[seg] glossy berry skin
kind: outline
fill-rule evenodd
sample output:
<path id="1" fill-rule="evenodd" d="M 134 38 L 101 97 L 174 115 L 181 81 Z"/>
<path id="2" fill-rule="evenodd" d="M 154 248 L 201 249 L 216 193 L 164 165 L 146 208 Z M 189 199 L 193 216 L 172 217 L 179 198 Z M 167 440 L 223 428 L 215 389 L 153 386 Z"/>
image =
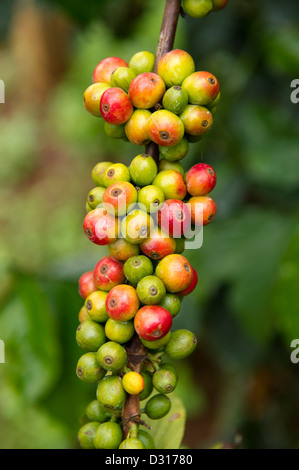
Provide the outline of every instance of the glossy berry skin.
<path id="1" fill-rule="evenodd" d="M 219 91 L 219 83 L 216 77 L 212 74 L 208 72 L 204 71 L 199 71 L 192 74 L 185 79 L 182 85 L 183 90 L 187 93 L 189 103 L 195 105 L 199 105 L 203 106 L 207 105 L 217 98 Z"/>
<path id="2" fill-rule="evenodd" d="M 98 245 L 107 245 L 114 242 L 118 237 L 118 220 L 107 212 L 108 211 L 102 208 L 98 208 L 90 211 L 85 217 L 83 223 L 83 228 L 85 233 L 89 240 Z"/>
<path id="3" fill-rule="evenodd" d="M 124 267 L 124 273 L 129 282 L 133 285 L 136 286 L 140 280 L 146 276 L 152 275 L 154 270 L 152 261 L 145 256 L 141 255 L 132 257 L 125 262 Z"/>
<path id="4" fill-rule="evenodd" d="M 164 170 L 159 172 L 153 182 L 153 185 L 158 186 L 163 192 L 165 196 L 165 199 L 175 199 L 182 200 L 186 197 L 187 190 L 182 174 L 175 170 Z"/>
<path id="5" fill-rule="evenodd" d="M 159 146 L 172 146 L 178 144 L 182 139 L 184 135 L 184 126 L 182 120 L 175 114 L 165 109 L 161 109 L 153 113 L 149 119 L 148 124 L 148 132 L 149 138 Z"/>
<path id="6" fill-rule="evenodd" d="M 216 185 L 217 179 L 215 170 L 209 165 L 204 163 L 198 163 L 190 168 L 185 177 L 187 189 L 188 193 L 192 196 L 202 196 L 206 195 L 212 191 Z"/>
<path id="7" fill-rule="evenodd" d="M 94 445 L 96 449 L 117 449 L 121 443 L 123 439 L 123 434 L 121 428 L 118 423 L 112 422 L 106 422 L 100 424 L 97 429 L 95 435 L 94 441 Z"/>
<path id="8" fill-rule="evenodd" d="M 179 49 L 175 49 L 163 55 L 158 65 L 158 74 L 162 77 L 168 88 L 181 85 L 184 79 L 195 71 L 195 65 L 193 59 L 190 54 L 185 51 Z"/>
<path id="9" fill-rule="evenodd" d="M 151 232 L 150 236 L 140 244 L 140 249 L 145 255 L 153 260 L 160 260 L 166 256 L 175 253 L 176 247 L 176 241 L 171 237 L 164 231 L 159 227 L 155 227 Z"/>
<path id="10" fill-rule="evenodd" d="M 116 259 L 124 262 L 130 258 L 139 254 L 140 250 L 139 245 L 130 243 L 126 240 L 123 238 L 119 238 L 113 243 L 108 245 L 108 249 L 111 256 Z"/>
<path id="11" fill-rule="evenodd" d="M 144 109 L 135 109 L 132 115 L 125 125 L 125 132 L 127 137 L 130 142 L 136 145 L 145 145 L 151 141 L 148 134 L 148 121 L 151 116 L 151 111 Z"/>
<path id="12" fill-rule="evenodd" d="M 139 396 L 139 400 L 141 401 L 147 398 L 152 392 L 153 391 L 152 376 L 149 372 L 145 371 L 140 374 L 142 375 L 144 382 L 144 389 L 140 392 Z"/>
<path id="13" fill-rule="evenodd" d="M 106 372 L 103 368 L 101 368 L 97 361 L 96 352 L 87 352 L 80 357 L 77 363 L 76 372 L 77 377 L 81 380 L 86 383 L 95 383 L 102 379 L 105 376 Z"/>
<path id="14" fill-rule="evenodd" d="M 156 176 L 158 171 L 157 165 L 154 159 L 150 155 L 144 154 L 140 154 L 134 158 L 131 162 L 129 168 L 131 179 L 134 183 L 136 185 L 140 187 L 150 185 Z"/>
<path id="15" fill-rule="evenodd" d="M 88 271 L 81 275 L 78 281 L 78 291 L 80 295 L 83 299 L 86 299 L 90 293 L 94 292 L 97 288 L 94 282 L 93 275 L 93 271 Z"/>
<path id="16" fill-rule="evenodd" d="M 110 81 L 111 75 L 116 68 L 121 67 L 128 67 L 128 63 L 122 59 L 117 57 L 110 57 L 103 59 L 95 68 L 93 74 L 93 81 L 94 83 L 99 82 L 103 82 L 109 84 L 110 84 Z"/>
<path id="17" fill-rule="evenodd" d="M 81 449 L 95 449 L 94 443 L 94 439 L 99 423 L 94 421 L 91 421 L 81 426 L 78 432 L 77 438 Z"/>
<path id="18" fill-rule="evenodd" d="M 108 316 L 114 320 L 123 322 L 131 320 L 135 315 L 140 307 L 140 303 L 135 289 L 131 285 L 121 284 L 111 289 L 107 297 L 106 302 L 106 308 Z"/>
<path id="19" fill-rule="evenodd" d="M 137 191 L 134 186 L 130 183 L 126 181 L 120 181 L 113 184 L 106 188 L 103 194 L 102 201 L 103 208 L 107 210 L 111 215 L 120 216 L 125 215 L 129 209 L 133 209 L 134 206 L 137 201 Z"/>
<path id="20" fill-rule="evenodd" d="M 142 73 L 151 72 L 153 71 L 155 60 L 155 56 L 153 53 L 146 51 L 142 51 L 135 53 L 131 58 L 129 62 L 129 66 L 135 73 L 137 75 Z"/>
<path id="21" fill-rule="evenodd" d="M 153 108 L 155 104 L 159 103 L 163 96 L 165 92 L 165 84 L 161 77 L 157 74 L 150 72 L 138 74 L 131 83 L 129 89 L 129 97 L 132 103 L 135 108 L 144 109 L 148 109 Z"/>
<path id="22" fill-rule="evenodd" d="M 121 410 L 125 402 L 126 398 L 126 393 L 122 385 L 121 378 L 117 375 L 108 375 L 101 380 L 100 380 L 97 387 L 96 394 L 98 401 L 104 406 L 106 410 Z"/>
<path id="23" fill-rule="evenodd" d="M 187 259 L 183 256 L 179 254 L 173 254 L 167 256 L 160 261 L 156 268 L 155 274 L 162 280 L 165 286 L 167 291 L 171 293 L 178 293 L 186 289 L 190 284 L 193 278 L 193 270 L 191 265 Z"/>
<path id="24" fill-rule="evenodd" d="M 166 396 L 162 394 L 158 394 L 150 398 L 146 404 L 145 408 L 145 412 L 146 414 L 149 418 L 154 420 L 163 418 L 169 412 L 171 407 L 171 403 L 170 399 Z"/>
<path id="25" fill-rule="evenodd" d="M 110 165 L 105 171 L 103 175 L 103 184 L 106 188 L 113 184 L 119 182 L 124 182 L 122 181 L 130 182 L 130 174 L 129 170 L 127 166 L 121 163 L 117 163 Z"/>
<path id="26" fill-rule="evenodd" d="M 162 394 L 167 394 L 173 392 L 176 387 L 177 383 L 177 378 L 176 374 L 172 371 L 167 369 L 160 368 L 160 370 L 157 370 L 153 375 L 153 385 L 154 387 L 157 391 L 158 392 Z"/>
<path id="27" fill-rule="evenodd" d="M 86 320 L 77 327 L 76 334 L 76 341 L 79 347 L 83 349 L 88 352 L 95 352 L 105 343 L 106 339 L 104 328 L 103 326 L 96 322 L 91 320 Z"/>
<path id="28" fill-rule="evenodd" d="M 95 83 L 91 85 L 85 90 L 83 97 L 83 100 L 85 108 L 89 113 L 97 117 L 101 117 L 100 108 L 100 100 L 104 91 L 106 91 L 109 87 L 109 85 L 105 83 Z"/>
<path id="29" fill-rule="evenodd" d="M 153 341 L 163 337 L 168 333 L 172 325 L 172 317 L 170 313 L 164 308 L 157 305 L 148 305 L 150 306 L 145 306 L 139 309 L 134 319 L 134 326 L 137 333 L 141 338 L 147 341 Z"/>
<path id="30" fill-rule="evenodd" d="M 121 139 L 125 141 L 127 140 L 125 132 L 125 124 L 119 125 L 111 124 L 106 121 L 104 123 L 104 131 L 107 136 L 113 139 Z"/>
<path id="31" fill-rule="evenodd" d="M 207 195 L 205 196 L 193 197 L 187 202 L 190 206 L 191 210 L 191 220 L 194 225 L 202 225 L 204 226 L 210 223 L 214 218 L 217 212 L 217 207 L 215 202 L 213 198 Z M 202 204 L 202 218 L 198 222 L 196 212 L 196 204 Z"/>
<path id="32" fill-rule="evenodd" d="M 85 306 L 90 318 L 96 322 L 103 323 L 108 319 L 108 317 L 105 306 L 106 296 L 107 298 L 107 292 L 101 290 L 97 290 L 91 293 L 85 300 Z"/>
<path id="33" fill-rule="evenodd" d="M 159 161 L 159 165 L 158 167 L 160 172 L 167 170 L 173 170 L 179 172 L 183 177 L 184 175 L 184 169 L 181 163 L 177 161 L 170 161 L 163 158 L 163 159 Z M 168 147 L 171 148 L 175 148 L 173 147 Z"/>
<path id="34" fill-rule="evenodd" d="M 104 422 L 109 418 L 109 414 L 105 411 L 104 407 L 97 401 L 99 400 L 92 400 L 87 406 L 85 412 L 86 417 L 91 421 L 96 422 Z"/>
<path id="35" fill-rule="evenodd" d="M 91 317 L 90 317 L 86 308 L 84 304 L 79 311 L 78 319 L 80 323 L 81 323 L 87 320 L 91 320 Z"/>
<path id="36" fill-rule="evenodd" d="M 191 282 L 188 287 L 184 290 L 179 292 L 179 296 L 182 297 L 189 295 L 196 287 L 198 282 L 198 276 L 196 271 L 192 266 L 193 273 L 193 277 Z"/>
<path id="37" fill-rule="evenodd" d="M 131 212 L 122 220 L 121 225 L 121 232 L 123 237 L 128 241 L 133 244 L 139 244 L 148 237 L 154 225 L 154 221 L 150 215 L 143 211 L 138 209 L 136 209 Z"/>
<path id="38" fill-rule="evenodd" d="M 213 117 L 211 112 L 206 108 L 202 106 L 194 105 L 188 105 L 180 116 L 181 121 L 182 120 L 186 133 L 195 136 L 201 136 L 206 133 L 211 129 L 213 122 Z"/>
<path id="39" fill-rule="evenodd" d="M 112 341 L 122 344 L 126 343 L 131 339 L 135 332 L 133 322 L 130 321 L 124 322 L 117 321 L 109 317 L 105 325 L 105 333 L 106 337 Z"/>
<path id="40" fill-rule="evenodd" d="M 161 205 L 165 199 L 164 194 L 162 190 L 156 186 L 152 185 L 148 185 L 138 190 L 138 207 L 143 210 L 147 212 L 152 214 L 156 213 Z"/>
<path id="41" fill-rule="evenodd" d="M 163 97 L 162 104 L 165 109 L 175 114 L 181 114 L 188 103 L 188 93 L 180 86 L 175 86 L 170 88 L 165 92 L 165 93 Z"/>
<path id="42" fill-rule="evenodd" d="M 125 374 L 122 378 L 122 384 L 126 392 L 132 395 L 137 395 L 142 392 L 145 386 L 145 383 L 143 378 L 142 375 L 134 371 L 130 371 Z"/>
<path id="43" fill-rule="evenodd" d="M 130 118 L 133 112 L 133 107 L 131 102 L 128 96 L 122 89 L 117 87 L 113 87 L 105 91 L 102 96 L 100 102 L 100 109 L 101 115 L 104 119 L 108 123 L 116 125 L 120 125 L 126 123 Z"/>
<path id="44" fill-rule="evenodd" d="M 163 299 L 160 303 L 159 305 L 167 309 L 171 314 L 173 318 L 178 315 L 180 311 L 181 305 L 180 297 L 176 294 L 166 293 L 165 297 Z"/>
<path id="45" fill-rule="evenodd" d="M 166 294 L 166 290 L 164 285 L 162 281 L 157 277 L 153 275 L 145 277 L 139 281 L 137 285 L 136 290 L 138 297 L 141 303 L 147 305 L 152 305 L 159 304 Z"/>
<path id="46" fill-rule="evenodd" d="M 127 362 L 127 355 L 126 351 L 124 347 L 118 343 L 112 341 L 108 341 L 101 345 L 97 352 L 97 360 L 100 366 L 104 369 L 108 371 L 115 372 L 119 371 L 123 367 L 124 367 Z"/>
<path id="47" fill-rule="evenodd" d="M 168 333 L 160 339 L 148 341 L 141 338 L 140 339 L 140 340 L 144 346 L 148 349 L 153 350 L 157 350 L 163 347 L 167 344 L 169 340 L 171 335 L 171 331 L 168 331 Z"/>
<path id="48" fill-rule="evenodd" d="M 106 256 L 99 261 L 96 265 L 94 269 L 94 280 L 97 287 L 102 290 L 107 292 L 111 290 L 115 286 L 124 282 L 125 278 L 123 270 L 123 265 L 120 261 L 115 259 L 110 256 Z"/>
<path id="49" fill-rule="evenodd" d="M 136 76 L 132 69 L 127 67 L 120 67 L 116 69 L 115 69 L 111 76 L 110 81 L 111 86 L 114 87 L 118 87 L 125 91 L 127 94 L 130 84 L 135 77 Z"/>
<path id="50" fill-rule="evenodd" d="M 188 141 L 184 136 L 181 141 L 179 143 L 174 146 L 169 147 L 161 146 L 159 148 L 159 154 L 161 159 L 165 159 L 170 162 L 175 162 L 182 159 L 188 154 L 189 148 L 189 143 Z"/>
<path id="51" fill-rule="evenodd" d="M 191 225 L 191 214 L 189 208 L 183 201 L 174 199 L 167 199 L 163 204 L 158 212 L 158 223 L 161 228 L 172 237 L 179 238 L 190 229 Z"/>
<path id="52" fill-rule="evenodd" d="M 205 17 L 211 10 L 212 12 L 213 4 L 212 0 L 184 0 L 183 3 L 183 8 L 186 14 L 192 17 L 199 19 Z"/>
<path id="53" fill-rule="evenodd" d="M 102 202 L 102 198 L 106 188 L 101 186 L 96 186 L 96 187 L 89 191 L 87 198 L 87 202 L 90 208 L 90 210 L 96 209 Z"/>
<path id="54" fill-rule="evenodd" d="M 114 163 L 110 162 L 99 162 L 93 167 L 91 176 L 92 176 L 93 181 L 96 186 L 104 186 L 104 183 L 103 178 L 105 171 Z"/>
<path id="55" fill-rule="evenodd" d="M 195 336 L 191 331 L 184 329 L 179 329 L 171 333 L 171 337 L 169 341 L 165 347 L 165 351 L 167 355 L 171 358 L 176 360 L 183 359 L 190 355 L 195 349 L 197 345 L 197 340 Z"/>

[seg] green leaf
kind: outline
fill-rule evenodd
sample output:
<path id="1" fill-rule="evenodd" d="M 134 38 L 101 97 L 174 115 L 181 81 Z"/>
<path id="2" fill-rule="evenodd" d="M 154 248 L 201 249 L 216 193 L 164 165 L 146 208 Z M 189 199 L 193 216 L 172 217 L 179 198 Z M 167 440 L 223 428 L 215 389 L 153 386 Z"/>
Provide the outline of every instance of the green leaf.
<path id="1" fill-rule="evenodd" d="M 168 414 L 163 418 L 159 420 L 152 420 L 146 417 L 145 421 L 153 429 L 150 431 L 155 441 L 156 449 L 179 449 L 184 436 L 186 417 L 186 412 L 183 404 L 180 398 L 173 393 L 168 395 L 171 400 L 172 405 Z"/>

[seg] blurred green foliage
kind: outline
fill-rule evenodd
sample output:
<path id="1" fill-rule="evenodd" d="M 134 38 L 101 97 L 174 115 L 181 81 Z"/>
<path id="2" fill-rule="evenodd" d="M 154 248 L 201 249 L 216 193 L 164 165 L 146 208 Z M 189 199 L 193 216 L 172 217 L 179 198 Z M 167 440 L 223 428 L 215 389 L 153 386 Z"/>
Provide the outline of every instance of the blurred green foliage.
<path id="1" fill-rule="evenodd" d="M 186 299 L 174 326 L 192 329 L 200 340 L 195 356 L 178 364 L 180 379 L 177 393 L 186 407 L 187 417 L 185 444 L 190 447 L 209 447 L 219 440 L 232 439 L 237 428 L 243 435 L 244 446 L 250 448 L 293 448 L 299 445 L 298 366 L 290 362 L 290 341 L 299 337 L 297 290 L 299 283 L 299 202 L 298 107 L 290 102 L 290 82 L 299 76 L 299 53 L 298 2 L 231 0 L 225 10 L 201 20 L 180 18 L 175 46 L 190 51 L 199 70 L 209 70 L 220 79 L 222 97 L 212 130 L 201 143 L 192 144 L 190 153 L 183 162 L 185 170 L 200 160 L 207 162 L 216 168 L 218 182 L 213 194 L 219 208 L 215 221 L 204 229 L 204 245 L 196 252 L 184 252 L 198 271 L 199 287 Z M 6 363 L 0 365 L 0 448 L 72 448 L 77 446 L 76 433 L 87 403 L 94 398 L 95 390 L 79 381 L 74 373 L 81 352 L 74 341 L 82 301 L 77 292 L 77 278 L 92 267 L 107 251 L 91 244 L 84 235 L 82 228 L 87 192 L 92 188 L 91 169 L 100 160 L 128 162 L 143 149 L 124 142 L 112 141 L 105 136 L 102 121 L 86 113 L 82 101 L 83 92 L 90 85 L 93 68 L 104 57 L 114 55 L 127 59 L 140 49 L 155 52 L 163 10 L 163 2 L 156 0 L 141 2 L 136 0 L 92 1 L 87 9 L 78 1 L 37 1 L 38 8 L 54 9 L 68 15 L 74 26 L 67 70 L 41 109 L 18 99 L 18 83 L 14 77 L 14 57 L 9 48 L 9 28 L 13 2 L 2 2 L 0 8 L 0 32 L 3 42 L 0 57 L 0 69 L 7 86 L 7 105 L 1 105 L 0 128 L 1 155 L 0 190 L 0 274 L 0 338 L 5 341 Z"/>

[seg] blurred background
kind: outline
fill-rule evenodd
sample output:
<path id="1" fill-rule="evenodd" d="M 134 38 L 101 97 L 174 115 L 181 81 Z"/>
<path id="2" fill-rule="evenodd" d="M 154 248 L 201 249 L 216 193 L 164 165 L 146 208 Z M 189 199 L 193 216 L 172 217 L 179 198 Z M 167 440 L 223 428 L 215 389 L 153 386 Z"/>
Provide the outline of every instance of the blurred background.
<path id="1" fill-rule="evenodd" d="M 299 76 L 299 8 L 297 0 L 231 0 L 225 9 L 202 20 L 180 17 L 175 46 L 191 53 L 199 70 L 209 70 L 220 80 L 222 97 L 212 130 L 201 143 L 192 144 L 190 153 L 182 162 L 185 170 L 200 160 L 211 164 L 217 172 L 218 182 L 213 194 L 218 206 L 216 220 L 204 229 L 204 244 L 197 252 L 184 252 L 199 272 L 198 288 L 183 302 L 181 314 L 174 320 L 174 327 L 192 329 L 199 339 L 197 351 L 187 360 L 177 362 L 180 378 L 177 393 L 186 406 L 187 420 L 183 445 L 190 448 L 208 448 L 219 442 L 232 442 L 237 432 L 241 434 L 244 448 L 299 448 L 299 365 L 291 362 L 291 341 L 299 336 L 298 288 L 299 284 L 299 183 L 298 106 L 290 102 L 291 81 Z M 144 149 L 105 137 L 102 121 L 85 112 L 82 99 L 83 92 L 90 84 L 94 67 L 103 58 L 114 55 L 127 60 L 138 50 L 156 51 L 164 5 L 160 0 L 90 0 L 85 4 L 78 0 L 2 0 L 0 4 L 0 77 L 6 84 L 6 103 L 0 105 L 0 337 L 5 343 L 5 364 L 0 364 L 0 448 L 76 448 L 79 422 L 88 402 L 94 398 L 94 388 L 78 380 L 75 373 L 76 363 L 82 352 L 74 341 L 79 311 L 83 303 L 77 289 L 79 276 L 92 268 L 108 251 L 89 242 L 82 229 L 87 192 L 92 188 L 91 169 L 100 160 L 128 163 Z"/>

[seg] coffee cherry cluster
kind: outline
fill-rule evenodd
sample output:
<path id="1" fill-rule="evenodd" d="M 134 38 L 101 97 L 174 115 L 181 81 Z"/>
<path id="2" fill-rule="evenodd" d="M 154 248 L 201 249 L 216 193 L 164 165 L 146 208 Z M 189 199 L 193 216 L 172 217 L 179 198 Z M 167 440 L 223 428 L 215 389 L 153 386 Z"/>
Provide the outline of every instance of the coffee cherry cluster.
<path id="1" fill-rule="evenodd" d="M 227 4 L 229 0 L 183 0 L 182 5 L 185 13 L 192 17 L 197 18 L 203 18 L 211 12 L 215 12 L 220 10 L 224 8 Z"/>
<path id="2" fill-rule="evenodd" d="M 87 110 L 96 116 L 104 118 L 106 131 L 111 137 L 125 138 L 138 145 L 154 142 L 159 148 L 159 162 L 148 153 L 135 155 L 129 166 L 104 160 L 93 167 L 91 175 L 94 186 L 88 193 L 83 228 L 89 240 L 98 246 L 107 246 L 109 253 L 97 262 L 92 271 L 85 272 L 79 279 L 79 293 L 85 302 L 79 313 L 79 324 L 76 334 L 77 345 L 85 351 L 78 361 L 76 371 L 78 378 L 87 383 L 96 384 L 96 398 L 87 406 L 85 414 L 86 422 L 77 433 L 81 448 L 123 449 L 154 448 L 155 444 L 151 435 L 141 428 L 144 416 L 154 420 L 163 418 L 171 410 L 171 401 L 168 395 L 176 388 L 178 377 L 175 367 L 166 361 L 184 359 L 195 350 L 197 343 L 195 335 L 187 329 L 172 330 L 173 320 L 179 313 L 183 299 L 195 289 L 198 281 L 197 273 L 183 253 L 186 241 L 214 219 L 217 210 L 215 201 L 210 195 L 216 184 L 216 172 L 208 163 L 197 163 L 185 173 L 179 160 L 186 156 L 192 137 L 203 135 L 212 126 L 212 116 L 220 97 L 218 80 L 209 72 L 196 72 L 193 60 L 189 54 L 181 50 L 174 50 L 164 54 L 158 65 L 158 74 L 152 73 L 155 57 L 149 52 L 136 53 L 127 64 L 121 59 L 113 57 L 102 60 L 94 70 L 94 84 L 84 92 L 84 103 Z M 137 396 L 140 403 L 147 399 L 139 417 L 131 418 L 129 433 L 124 434 L 124 410 L 129 396 Z M 130 361 L 130 348 L 136 337 L 145 354 L 137 373 Z"/>
<path id="3" fill-rule="evenodd" d="M 208 71 L 196 71 L 194 61 L 190 54 L 180 49 L 176 49 L 164 54 L 158 65 L 157 73 L 153 73 L 155 57 L 151 52 L 143 51 L 134 54 L 128 63 L 117 57 L 110 57 L 103 60 L 96 66 L 93 75 L 93 84 L 88 87 L 84 94 L 84 103 L 87 110 L 95 116 L 104 118 L 104 129 L 107 135 L 114 138 L 127 140 L 137 145 L 145 145 L 152 141 L 163 149 L 162 156 L 171 161 L 178 161 L 185 157 L 188 152 L 189 142 L 196 142 L 211 129 L 220 97 L 219 83 L 216 77 Z"/>

